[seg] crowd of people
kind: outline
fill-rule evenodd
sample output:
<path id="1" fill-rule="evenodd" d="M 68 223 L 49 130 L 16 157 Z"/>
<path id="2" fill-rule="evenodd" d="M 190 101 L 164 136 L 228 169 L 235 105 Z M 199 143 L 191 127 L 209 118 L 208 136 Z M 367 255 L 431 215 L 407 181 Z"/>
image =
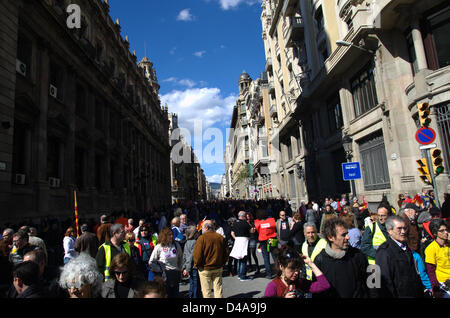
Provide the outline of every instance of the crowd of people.
<path id="1" fill-rule="evenodd" d="M 440 210 L 436 204 L 433 194 L 424 189 L 422 193 L 411 196 L 407 193 L 401 194 L 395 208 L 384 196 L 376 209 L 371 210 L 366 203 L 346 195 L 308 202 L 302 201 L 299 209 L 293 210 L 288 200 L 228 200 L 204 202 L 184 202 L 165 209 L 143 213 L 101 213 L 99 219 L 79 219 L 80 229 L 73 219 L 42 218 L 38 224 L 28 220 L 16 225 L 8 224 L 2 229 L 0 243 L 0 298 L 181 298 L 180 284 L 189 284 L 188 298 L 223 298 L 223 276 L 236 276 L 241 282 L 263 277 L 268 280 L 263 297 L 308 298 L 395 298 L 450 297 L 449 206 L 448 193 Z M 262 253 L 263 265 L 258 260 L 258 252 Z"/>

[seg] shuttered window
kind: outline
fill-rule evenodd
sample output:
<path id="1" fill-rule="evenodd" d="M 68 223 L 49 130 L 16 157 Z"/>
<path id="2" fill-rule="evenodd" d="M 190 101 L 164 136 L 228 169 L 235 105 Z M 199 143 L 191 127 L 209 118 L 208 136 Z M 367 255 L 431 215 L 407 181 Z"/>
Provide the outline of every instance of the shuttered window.
<path id="1" fill-rule="evenodd" d="M 381 132 L 378 132 L 368 137 L 361 141 L 359 146 L 363 176 L 364 187 L 366 191 L 383 189 L 387 189 L 391 187 L 385 148 L 383 136 Z"/>
<path id="2" fill-rule="evenodd" d="M 375 85 L 374 72 L 374 67 L 371 62 L 366 68 L 351 80 L 351 88 L 354 104 L 355 116 L 358 117 L 373 108 L 377 106 L 378 102 Z"/>

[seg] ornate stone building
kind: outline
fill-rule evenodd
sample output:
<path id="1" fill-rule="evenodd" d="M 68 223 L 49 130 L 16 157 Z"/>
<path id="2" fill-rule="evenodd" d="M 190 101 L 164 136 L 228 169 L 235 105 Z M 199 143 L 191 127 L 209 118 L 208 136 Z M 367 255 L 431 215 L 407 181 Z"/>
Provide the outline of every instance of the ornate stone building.
<path id="1" fill-rule="evenodd" d="M 423 1 L 419 0 L 339 0 L 335 1 L 321 0 L 294 1 L 288 0 L 264 0 L 262 17 L 269 83 L 273 78 L 275 86 L 276 107 L 272 113 L 278 120 L 274 128 L 279 128 L 282 158 L 278 168 L 281 173 L 292 173 L 292 163 L 298 163 L 303 172 L 302 176 L 309 198 L 315 199 L 354 191 L 360 197 L 364 196 L 370 207 L 375 208 L 384 193 L 391 203 L 397 202 L 398 194 L 406 192 L 414 194 L 426 187 L 420 180 L 416 160 L 425 157 L 414 137 L 419 126 L 417 103 L 428 102 L 431 106 L 431 126 L 437 132 L 436 145 L 442 149 L 445 171 L 437 177 L 437 189 L 442 204 L 443 192 L 449 192 L 450 126 L 449 110 L 450 106 L 450 54 L 447 34 L 450 29 L 450 7 L 448 1 L 440 0 Z M 343 181 L 341 164 L 348 160 L 361 162 L 362 179 L 356 180 L 354 189 L 350 189 L 350 184 Z M 289 103 L 286 69 L 297 79 L 298 90 L 294 89 L 295 103 Z M 286 189 L 296 190 L 298 197 L 303 197 L 296 178 Z M 350 142 L 351 152 L 344 150 L 344 141 Z M 283 108 L 283 100 L 293 108 Z M 296 135 L 290 134 L 291 128 Z"/>
<path id="2" fill-rule="evenodd" d="M 73 215 L 73 191 L 77 191 L 78 210 L 81 217 L 96 216 L 101 212 L 128 211 L 140 211 L 170 205 L 169 129 L 167 108 L 161 108 L 158 92 L 159 87 L 152 63 L 146 57 L 138 64 L 135 52 L 131 53 L 128 37 L 122 38 L 119 21 L 110 19 L 108 1 L 75 1 L 81 8 L 81 28 L 68 28 L 66 7 L 70 1 L 58 0 L 39 0 L 33 1 L 7 0 L 0 3 L 0 31 L 2 42 L 0 50 L 0 122 L 0 191 L 1 221 L 6 221 L 26 217 L 35 218 L 48 215 L 68 217 Z"/>

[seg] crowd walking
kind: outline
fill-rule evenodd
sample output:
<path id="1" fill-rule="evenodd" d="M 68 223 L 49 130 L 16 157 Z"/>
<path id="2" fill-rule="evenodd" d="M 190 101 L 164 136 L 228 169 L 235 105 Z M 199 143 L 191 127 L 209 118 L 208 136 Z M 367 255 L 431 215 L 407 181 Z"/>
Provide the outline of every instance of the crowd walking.
<path id="1" fill-rule="evenodd" d="M 94 219 L 82 219 L 79 231 L 74 221 L 46 217 L 37 222 L 28 219 L 21 224 L 7 224 L 2 229 L 0 243 L 0 298 L 224 298 L 223 277 L 236 276 L 237 281 L 244 282 L 259 278 L 268 280 L 262 293 L 264 297 L 333 299 L 342 298 L 450 298 L 450 269 L 448 195 L 440 210 L 426 191 L 413 197 L 402 193 L 395 208 L 383 197 L 375 210 L 371 211 L 366 204 L 359 204 L 358 199 L 340 196 L 302 203 L 299 209 L 293 211 L 288 200 L 231 200 L 176 204 L 171 207 L 145 213 L 100 213 L 97 224 Z M 184 295 L 180 291 L 181 284 L 189 284 L 188 292 Z M 262 255 L 263 265 L 258 260 L 258 252 Z"/>

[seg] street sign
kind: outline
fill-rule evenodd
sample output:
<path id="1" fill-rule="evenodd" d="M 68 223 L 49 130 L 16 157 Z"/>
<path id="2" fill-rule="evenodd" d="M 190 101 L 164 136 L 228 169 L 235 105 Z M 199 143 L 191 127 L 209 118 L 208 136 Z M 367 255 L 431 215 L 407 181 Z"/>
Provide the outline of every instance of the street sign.
<path id="1" fill-rule="evenodd" d="M 353 180 L 362 178 L 361 173 L 361 171 L 360 162 L 351 162 L 349 163 L 342 163 L 343 179 L 345 181 Z"/>
<path id="2" fill-rule="evenodd" d="M 437 147 L 437 144 L 433 144 L 435 143 L 427 145 L 419 146 L 420 151 L 421 150 L 423 150 L 435 148 Z"/>
<path id="3" fill-rule="evenodd" d="M 434 142 L 436 137 L 436 132 L 431 128 L 427 127 L 423 127 L 419 129 L 418 129 L 415 136 L 416 139 L 419 144 L 426 145 L 430 144 Z"/>

